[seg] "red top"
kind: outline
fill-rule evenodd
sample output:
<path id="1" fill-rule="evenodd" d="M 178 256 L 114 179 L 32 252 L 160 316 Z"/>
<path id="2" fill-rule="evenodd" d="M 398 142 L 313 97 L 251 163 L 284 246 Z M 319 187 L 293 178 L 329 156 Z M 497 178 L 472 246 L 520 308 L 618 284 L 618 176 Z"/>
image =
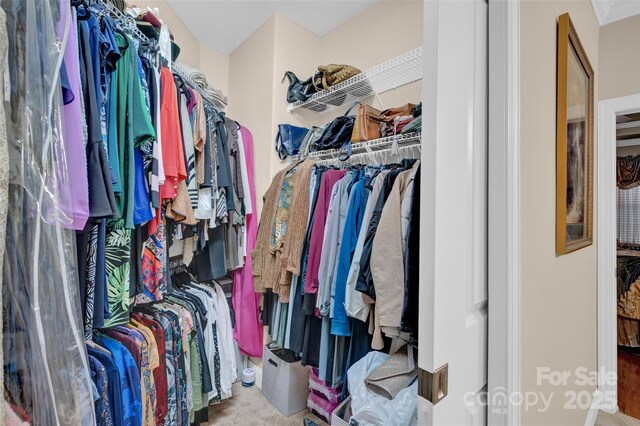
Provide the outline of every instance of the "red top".
<path id="1" fill-rule="evenodd" d="M 166 371 L 166 354 L 164 330 L 160 324 L 153 320 L 134 311 L 131 315 L 135 320 L 147 327 L 151 330 L 156 341 L 159 358 L 159 366 L 153 370 L 154 381 L 156 388 L 156 411 L 155 416 L 157 425 L 161 425 L 168 412 L 168 387 Z"/>
<path id="2" fill-rule="evenodd" d="M 162 137 L 161 142 L 163 167 L 165 175 L 165 181 L 160 187 L 160 205 L 163 200 L 175 198 L 177 196 L 178 184 L 180 181 L 185 180 L 187 176 L 180 122 L 178 104 L 177 91 L 172 73 L 168 68 L 163 67 L 160 73 L 161 89 L 161 100 L 160 125 Z M 149 223 L 149 233 L 154 235 L 160 222 L 160 209 L 158 209 L 154 217 Z"/>

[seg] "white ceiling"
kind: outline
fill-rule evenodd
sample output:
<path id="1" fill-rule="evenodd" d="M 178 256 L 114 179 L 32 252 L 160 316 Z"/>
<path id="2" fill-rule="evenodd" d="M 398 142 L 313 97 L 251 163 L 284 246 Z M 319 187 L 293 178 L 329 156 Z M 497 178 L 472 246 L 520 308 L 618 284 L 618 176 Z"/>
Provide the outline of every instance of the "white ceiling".
<path id="1" fill-rule="evenodd" d="M 592 0 L 592 4 L 600 25 L 604 25 L 636 15 L 640 13 L 640 0 Z"/>
<path id="2" fill-rule="evenodd" d="M 167 0 L 172 8 L 200 42 L 210 47 L 226 53 L 231 53 L 239 46 L 256 30 L 275 13 L 281 14 L 320 36 L 324 35 L 374 4 L 378 0 L 352 0 L 338 1 L 300 0 L 278 1 L 256 0 Z"/>

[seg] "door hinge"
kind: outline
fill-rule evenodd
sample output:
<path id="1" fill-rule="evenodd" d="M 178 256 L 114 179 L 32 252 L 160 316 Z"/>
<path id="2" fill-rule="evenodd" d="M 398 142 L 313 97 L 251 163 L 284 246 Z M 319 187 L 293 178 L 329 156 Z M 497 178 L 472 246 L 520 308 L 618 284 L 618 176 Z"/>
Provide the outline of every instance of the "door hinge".
<path id="1" fill-rule="evenodd" d="M 432 373 L 422 369 L 418 368 L 418 394 L 428 400 L 434 405 L 448 395 L 448 364 L 445 364 Z"/>

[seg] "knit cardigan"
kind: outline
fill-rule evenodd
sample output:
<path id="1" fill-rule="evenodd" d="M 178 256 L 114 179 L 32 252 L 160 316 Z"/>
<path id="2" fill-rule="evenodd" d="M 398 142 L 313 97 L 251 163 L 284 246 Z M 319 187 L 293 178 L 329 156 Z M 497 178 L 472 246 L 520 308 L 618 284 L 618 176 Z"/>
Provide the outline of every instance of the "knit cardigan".
<path id="1" fill-rule="evenodd" d="M 271 287 L 279 297 L 281 302 L 285 303 L 289 302 L 292 273 L 300 274 L 300 259 L 306 228 L 309 210 L 309 182 L 314 163 L 312 160 L 305 160 L 302 164 L 296 163 L 291 165 L 276 175 L 264 198 L 264 205 L 256 245 L 252 255 L 255 288 L 257 292 L 264 292 Z M 291 180 L 293 185 L 289 207 L 284 217 L 280 217 L 278 221 L 286 223 L 286 232 L 281 241 L 274 250 L 270 250 L 270 244 L 275 224 L 279 201 L 286 176 L 295 167 L 295 179 Z"/>
<path id="2" fill-rule="evenodd" d="M 279 192 L 283 182 L 287 170 L 281 170 L 274 178 L 272 183 L 263 197 L 263 207 L 259 224 L 255 247 L 251 254 L 252 262 L 252 271 L 254 278 L 254 283 L 255 291 L 259 293 L 265 293 L 267 288 L 264 282 L 265 261 L 270 254 L 268 250 L 269 241 L 275 218 L 275 214 Z"/>
<path id="3" fill-rule="evenodd" d="M 275 221 L 276 212 L 279 197 L 286 174 L 293 168 L 299 164 L 297 161 L 279 172 L 274 178 L 270 186 L 263 197 L 263 207 L 259 224 L 255 247 L 251 255 L 255 291 L 259 293 L 265 293 L 267 288 L 273 288 L 273 281 L 269 281 L 269 271 L 273 269 L 272 265 L 273 257 L 269 249 L 271 235 Z"/>
<path id="4" fill-rule="evenodd" d="M 296 171 L 297 176 L 296 181 L 295 188 L 290 205 L 290 213 L 287 228 L 287 232 L 284 238 L 282 246 L 283 259 L 286 270 L 296 275 L 300 275 L 302 250 L 308 223 L 309 208 L 310 200 L 309 184 L 314 164 L 314 160 L 306 160 Z"/>
<path id="5" fill-rule="evenodd" d="M 305 160 L 295 171 L 296 177 L 293 191 L 289 207 L 289 214 L 287 220 L 286 233 L 279 248 L 280 256 L 276 255 L 279 259 L 279 277 L 276 285 L 274 285 L 274 291 L 280 296 L 280 300 L 286 304 L 289 300 L 292 274 L 300 275 L 300 268 L 302 249 L 306 232 L 309 212 L 309 198 L 310 200 L 309 187 L 310 179 L 314 164 L 314 160 Z"/>

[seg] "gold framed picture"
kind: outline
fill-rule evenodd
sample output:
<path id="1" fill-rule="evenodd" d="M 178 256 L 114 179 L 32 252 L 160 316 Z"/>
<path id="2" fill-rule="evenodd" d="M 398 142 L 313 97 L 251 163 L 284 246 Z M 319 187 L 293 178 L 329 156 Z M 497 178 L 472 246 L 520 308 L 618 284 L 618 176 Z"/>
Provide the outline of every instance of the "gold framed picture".
<path id="1" fill-rule="evenodd" d="M 557 131 L 556 140 L 557 144 L 556 167 L 556 253 L 560 256 L 593 244 L 593 143 L 594 97 L 594 72 L 569 16 L 568 12 L 558 18 L 557 60 Z"/>

